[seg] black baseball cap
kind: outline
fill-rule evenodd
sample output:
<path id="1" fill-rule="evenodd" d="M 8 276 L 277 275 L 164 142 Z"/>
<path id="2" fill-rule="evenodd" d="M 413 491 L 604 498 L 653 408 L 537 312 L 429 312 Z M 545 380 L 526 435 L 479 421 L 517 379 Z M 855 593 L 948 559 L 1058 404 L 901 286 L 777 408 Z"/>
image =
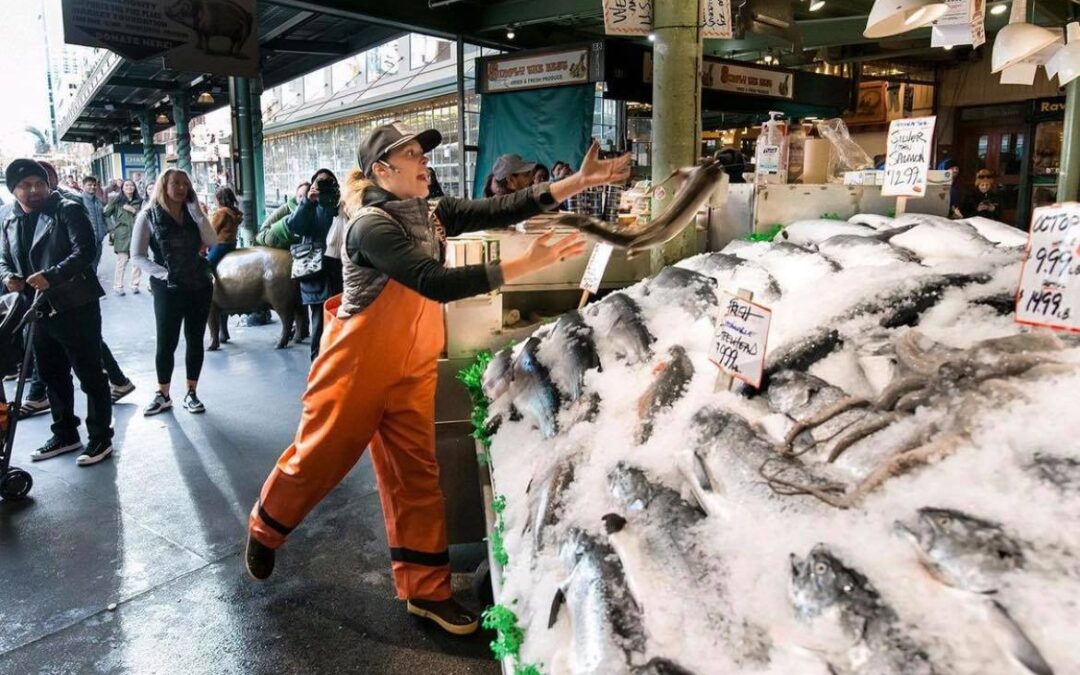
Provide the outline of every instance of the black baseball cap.
<path id="1" fill-rule="evenodd" d="M 420 144 L 425 155 L 443 142 L 441 134 L 438 130 L 430 129 L 417 133 L 410 131 L 401 121 L 396 121 L 389 124 L 378 127 L 360 144 L 358 151 L 358 162 L 361 170 L 365 175 L 369 175 L 375 163 L 382 159 L 395 148 L 414 140 Z"/>

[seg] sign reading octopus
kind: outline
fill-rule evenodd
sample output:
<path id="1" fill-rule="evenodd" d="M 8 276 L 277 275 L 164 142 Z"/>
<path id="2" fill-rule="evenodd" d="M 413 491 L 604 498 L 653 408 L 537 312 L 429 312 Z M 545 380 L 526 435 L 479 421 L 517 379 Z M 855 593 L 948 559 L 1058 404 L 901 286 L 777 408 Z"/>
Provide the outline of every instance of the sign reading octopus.
<path id="1" fill-rule="evenodd" d="M 1070 202 L 1035 209 L 1029 234 L 1029 241 L 1021 271 L 1021 278 L 1016 298 L 1015 319 L 1018 323 L 1080 333 L 1080 203 Z"/>

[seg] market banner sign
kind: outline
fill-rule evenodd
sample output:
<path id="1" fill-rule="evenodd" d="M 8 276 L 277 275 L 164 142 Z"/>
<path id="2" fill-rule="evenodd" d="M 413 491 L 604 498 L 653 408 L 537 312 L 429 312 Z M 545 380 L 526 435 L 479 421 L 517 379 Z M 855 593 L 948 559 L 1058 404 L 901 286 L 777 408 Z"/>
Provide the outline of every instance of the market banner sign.
<path id="1" fill-rule="evenodd" d="M 650 34 L 653 27 L 653 0 L 603 0 L 605 35 L 618 35 L 643 36 Z M 733 37 L 730 0 L 705 0 L 702 4 L 702 37 L 709 39 L 729 39 Z"/>
<path id="2" fill-rule="evenodd" d="M 962 45 L 970 45 L 977 47 L 985 43 L 985 0 L 946 0 L 948 12 L 932 24 L 931 41 L 931 47 L 948 47 Z"/>
<path id="3" fill-rule="evenodd" d="M 652 29 L 653 7 L 652 0 L 603 0 L 605 35 L 619 35 L 646 36 Z"/>
<path id="4" fill-rule="evenodd" d="M 1070 202 L 1035 209 L 1029 234 L 1029 241 L 1022 266 L 1020 283 L 1016 298 L 1015 319 L 1017 323 L 1075 332 L 1080 331 L 1080 230 L 1080 203 Z"/>
<path id="5" fill-rule="evenodd" d="M 936 120 L 935 116 L 916 118 L 899 119 L 891 121 L 888 134 L 884 182 L 882 196 L 925 197 L 933 132 Z"/>
<path id="6" fill-rule="evenodd" d="M 701 75 L 703 89 L 738 93 L 776 98 L 792 99 L 794 97 L 793 72 L 739 65 L 729 62 L 703 61 Z M 653 60 L 651 51 L 644 54 L 643 78 L 646 83 L 652 83 Z"/>
<path id="7" fill-rule="evenodd" d="M 138 61 L 161 56 L 167 67 L 178 70 L 237 76 L 255 77 L 259 74 L 258 41 L 255 8 L 256 0 L 93 0 L 63 0 L 63 16 L 66 43 L 109 49 L 128 60 Z"/>
<path id="8" fill-rule="evenodd" d="M 590 61 L 588 48 L 573 49 L 518 57 L 499 57 L 482 60 L 481 76 L 478 82 L 478 92 L 483 93 L 496 93 L 541 88 L 583 84 L 590 81 Z"/>
<path id="9" fill-rule="evenodd" d="M 702 34 L 705 39 L 729 39 L 733 37 L 730 0 L 704 0 L 702 7 L 703 30 Z"/>

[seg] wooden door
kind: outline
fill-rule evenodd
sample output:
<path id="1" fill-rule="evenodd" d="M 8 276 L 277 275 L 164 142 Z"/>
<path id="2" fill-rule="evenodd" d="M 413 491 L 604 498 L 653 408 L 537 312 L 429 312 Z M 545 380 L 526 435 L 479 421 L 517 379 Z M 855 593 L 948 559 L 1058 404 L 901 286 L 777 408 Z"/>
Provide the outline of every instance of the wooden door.
<path id="1" fill-rule="evenodd" d="M 987 169 L 997 174 L 996 182 L 1001 195 L 1003 211 L 994 218 L 1015 225 L 1020 185 L 1020 176 L 1025 144 L 1027 140 L 1025 126 L 1021 124 L 994 125 L 969 125 L 961 130 L 959 163 L 961 170 L 960 179 L 963 195 L 975 190 L 974 181 L 978 170 Z"/>

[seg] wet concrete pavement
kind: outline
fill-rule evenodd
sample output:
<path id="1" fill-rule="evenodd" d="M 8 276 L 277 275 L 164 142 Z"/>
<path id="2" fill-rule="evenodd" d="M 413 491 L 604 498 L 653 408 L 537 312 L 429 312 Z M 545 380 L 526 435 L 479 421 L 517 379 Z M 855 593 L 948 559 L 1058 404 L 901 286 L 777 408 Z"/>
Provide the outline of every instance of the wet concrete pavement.
<path id="1" fill-rule="evenodd" d="M 280 323 L 254 328 L 231 327 L 233 341 L 217 353 L 208 353 L 199 390 L 208 412 L 198 417 L 180 409 L 147 419 L 140 413 L 155 391 L 153 310 L 149 294 L 115 297 L 111 294 L 102 303 L 105 339 L 138 390 L 115 406 L 115 457 L 95 467 L 76 467 L 74 453 L 31 465 L 28 454 L 49 437 L 49 416 L 28 419 L 19 425 L 14 464 L 31 471 L 35 482 L 31 498 L 22 503 L 0 503 L 0 673 L 497 673 L 488 649 L 491 633 L 456 639 L 405 614 L 403 605 L 394 598 L 380 506 L 370 462 L 363 458 L 347 479 L 307 519 L 279 554 L 275 574 L 267 583 L 255 583 L 242 574 L 241 557 L 247 515 L 271 466 L 295 433 L 308 363 L 307 345 L 274 351 Z M 463 602 L 478 607 L 468 592 L 470 574 L 454 574 Z M 173 392 L 182 394 L 183 342 L 180 343 Z M 100 277 L 111 280 L 111 250 L 102 262 Z M 85 411 L 85 397 L 76 391 L 77 409 Z"/>

